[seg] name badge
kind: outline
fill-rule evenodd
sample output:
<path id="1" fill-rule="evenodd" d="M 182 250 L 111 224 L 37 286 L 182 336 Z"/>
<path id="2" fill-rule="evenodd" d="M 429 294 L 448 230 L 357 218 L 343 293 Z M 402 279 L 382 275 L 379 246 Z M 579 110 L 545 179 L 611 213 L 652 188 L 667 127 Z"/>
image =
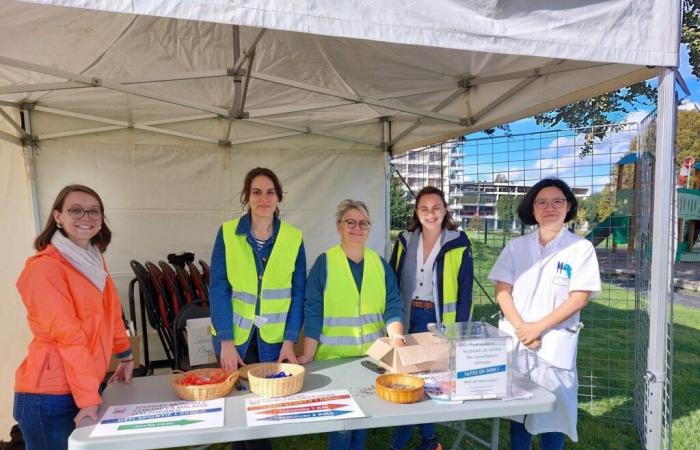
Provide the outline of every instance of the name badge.
<path id="1" fill-rule="evenodd" d="M 253 321 L 253 322 L 256 327 L 260 328 L 264 325 L 265 325 L 268 320 L 267 318 L 257 315 L 255 315 Z"/>
<path id="2" fill-rule="evenodd" d="M 555 275 L 553 279 L 553 283 L 554 285 L 563 286 L 568 286 L 570 280 L 564 275 L 565 276 L 559 275 Z"/>

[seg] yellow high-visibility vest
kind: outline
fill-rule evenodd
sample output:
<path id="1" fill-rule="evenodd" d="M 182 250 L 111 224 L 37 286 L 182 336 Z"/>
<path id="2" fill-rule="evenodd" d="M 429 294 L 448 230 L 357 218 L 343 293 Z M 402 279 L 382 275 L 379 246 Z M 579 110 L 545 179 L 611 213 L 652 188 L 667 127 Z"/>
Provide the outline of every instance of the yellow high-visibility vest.
<path id="1" fill-rule="evenodd" d="M 259 314 L 264 324 L 259 327 L 260 336 L 266 343 L 278 343 L 283 341 L 286 321 L 291 302 L 292 278 L 299 249 L 302 242 L 302 234 L 300 230 L 284 222 L 280 222 L 280 227 L 262 277 L 262 287 L 258 293 L 258 277 L 254 253 L 245 235 L 236 234 L 239 218 L 224 223 L 222 227 L 228 280 L 232 287 L 234 343 L 239 346 L 248 340 L 253 324 L 257 302 L 260 302 Z"/>
<path id="2" fill-rule="evenodd" d="M 386 288 L 384 266 L 378 254 L 371 249 L 365 248 L 362 283 L 359 292 L 352 274 L 348 260 L 339 244 L 326 252 L 327 272 L 323 301 L 324 319 L 319 344 L 315 358 L 319 360 L 348 357 L 363 356 L 375 340 L 385 334 L 385 325 L 383 315 L 386 304 Z"/>

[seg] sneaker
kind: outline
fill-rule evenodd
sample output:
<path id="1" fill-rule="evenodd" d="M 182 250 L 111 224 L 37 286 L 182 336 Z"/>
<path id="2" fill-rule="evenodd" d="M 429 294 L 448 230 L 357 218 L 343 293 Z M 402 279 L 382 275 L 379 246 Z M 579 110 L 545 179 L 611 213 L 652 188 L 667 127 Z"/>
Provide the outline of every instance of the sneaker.
<path id="1" fill-rule="evenodd" d="M 431 439 L 429 440 L 422 440 L 420 445 L 417 448 L 417 450 L 443 450 L 443 449 L 442 445 L 438 442 L 437 443 L 437 439 Z"/>

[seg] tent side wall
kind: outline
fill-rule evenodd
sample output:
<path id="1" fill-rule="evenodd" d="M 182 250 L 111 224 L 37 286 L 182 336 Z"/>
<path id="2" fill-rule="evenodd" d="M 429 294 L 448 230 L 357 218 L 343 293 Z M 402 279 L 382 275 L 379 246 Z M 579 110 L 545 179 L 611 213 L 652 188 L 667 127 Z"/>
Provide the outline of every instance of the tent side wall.
<path id="1" fill-rule="evenodd" d="M 0 326 L 0 340 L 4 347 L 3 356 L 0 360 L 0 405 L 0 440 L 9 438 L 9 431 L 14 421 L 12 417 L 14 372 L 24 357 L 31 337 L 27 323 L 24 307 L 15 287 L 16 280 L 23 267 L 26 257 L 32 254 L 32 244 L 34 236 L 34 226 L 30 198 L 25 177 L 24 162 L 20 147 L 0 141 L 0 167 L 3 167 L 3 176 L 0 185 L 0 208 L 3 212 L 3 217 L 0 221 L 0 234 L 3 238 L 2 251 L 3 256 L 0 260 L 0 290 L 2 326 Z M 5 126 L 5 122 L 0 120 L 1 131 L 11 132 Z"/>

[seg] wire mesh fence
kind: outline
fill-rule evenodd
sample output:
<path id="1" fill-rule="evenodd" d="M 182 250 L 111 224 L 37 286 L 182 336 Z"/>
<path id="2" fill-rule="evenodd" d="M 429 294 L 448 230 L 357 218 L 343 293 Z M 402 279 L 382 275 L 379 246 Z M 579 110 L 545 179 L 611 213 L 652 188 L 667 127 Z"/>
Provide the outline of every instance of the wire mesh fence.
<path id="1" fill-rule="evenodd" d="M 603 281 L 603 290 L 580 314 L 586 328 L 581 336 L 577 361 L 579 377 L 579 407 L 588 414 L 633 425 L 644 431 L 646 350 L 648 345 L 650 260 L 651 250 L 651 204 L 653 181 L 653 163 L 648 123 L 644 123 L 644 134 L 640 134 L 640 125 L 634 124 L 479 137 L 450 141 L 402 155 L 392 160 L 395 170 L 392 185 L 392 230 L 405 229 L 410 211 L 412 199 L 421 188 L 427 185 L 439 187 L 447 194 L 449 212 L 470 238 L 474 257 L 475 277 L 473 296 L 475 304 L 473 317 L 495 323 L 494 286 L 486 277 L 501 250 L 510 239 L 532 231 L 518 221 L 516 209 L 519 200 L 533 184 L 545 177 L 556 177 L 565 181 L 573 190 L 579 202 L 578 218 L 568 225 L 573 232 L 592 241 L 596 248 Z M 666 392 L 665 426 L 670 446 L 671 388 L 669 377 Z M 669 332 L 668 346 L 670 366 L 672 337 Z M 606 131 L 604 139 L 591 138 Z"/>

